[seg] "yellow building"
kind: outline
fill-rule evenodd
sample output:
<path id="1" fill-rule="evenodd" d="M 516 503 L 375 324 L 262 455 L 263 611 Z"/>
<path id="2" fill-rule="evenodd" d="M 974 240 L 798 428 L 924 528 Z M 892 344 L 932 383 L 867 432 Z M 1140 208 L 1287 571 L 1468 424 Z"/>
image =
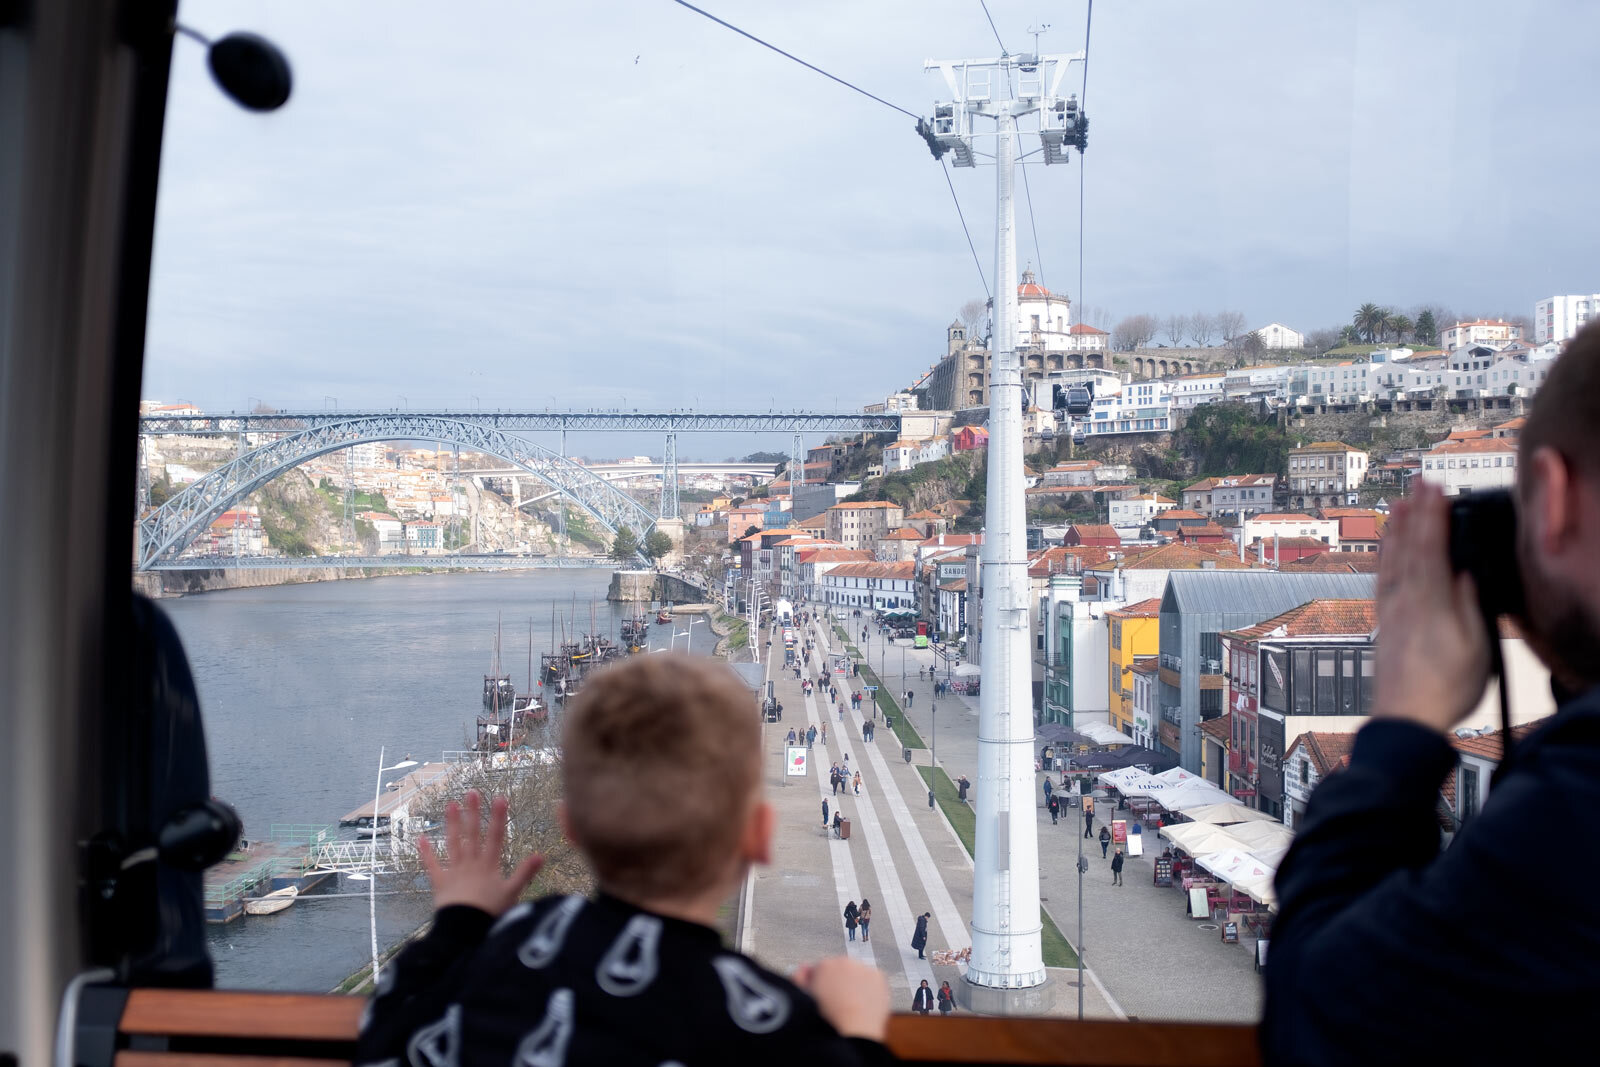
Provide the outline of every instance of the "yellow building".
<path id="1" fill-rule="evenodd" d="M 1160 598 L 1150 598 L 1106 613 L 1109 630 L 1108 641 L 1108 706 L 1111 725 L 1124 733 L 1133 734 L 1133 683 L 1130 671 L 1136 657 L 1156 656 L 1159 650 L 1159 620 Z"/>

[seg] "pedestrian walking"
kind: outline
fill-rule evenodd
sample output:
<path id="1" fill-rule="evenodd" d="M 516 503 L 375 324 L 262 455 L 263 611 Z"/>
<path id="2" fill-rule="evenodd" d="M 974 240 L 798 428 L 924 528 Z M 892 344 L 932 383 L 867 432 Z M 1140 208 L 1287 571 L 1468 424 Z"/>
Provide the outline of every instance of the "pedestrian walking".
<path id="1" fill-rule="evenodd" d="M 856 903 L 852 900 L 848 902 L 843 912 L 845 927 L 850 941 L 855 941 L 858 922 L 858 911 Z"/>
<path id="2" fill-rule="evenodd" d="M 1093 828 L 1094 814 L 1092 809 L 1084 811 L 1084 823 L 1085 827 L 1083 837 L 1093 839 Z"/>
<path id="3" fill-rule="evenodd" d="M 797 740 L 796 731 L 793 727 L 791 727 L 786 738 L 786 743 L 789 747 L 795 745 Z"/>
<path id="4" fill-rule="evenodd" d="M 837 767 L 835 764 L 830 770 L 830 784 L 832 788 L 832 794 L 836 796 L 839 783 L 839 776 Z"/>
<path id="5" fill-rule="evenodd" d="M 842 836 L 840 831 L 844 818 L 840 809 L 836 809 L 833 816 L 832 824 L 832 828 L 836 837 Z"/>
<path id="6" fill-rule="evenodd" d="M 930 1014 L 935 1004 L 935 998 L 927 980 L 923 979 L 914 994 L 912 1005 L 913 1012 L 926 1016 Z"/>
<path id="7" fill-rule="evenodd" d="M 1098 836 L 1099 843 L 1102 849 L 1102 856 L 1104 859 L 1112 840 L 1112 835 L 1107 827 L 1102 826 Z"/>
<path id="8" fill-rule="evenodd" d="M 821 724 L 820 736 L 823 744 L 825 747 L 827 743 L 827 726 L 824 720 Z"/>
<path id="9" fill-rule="evenodd" d="M 943 981 L 937 993 L 938 1011 L 946 1016 L 954 1010 L 954 1001 L 953 992 L 948 981 Z"/>
<path id="10" fill-rule="evenodd" d="M 858 913 L 858 920 L 861 932 L 861 940 L 865 942 L 869 941 L 869 926 L 871 918 L 871 906 L 869 900 L 864 897 L 861 903 Z"/>
<path id="11" fill-rule="evenodd" d="M 1055 795 L 1050 795 L 1047 802 L 1047 806 L 1053 825 L 1058 824 L 1059 804 L 1059 800 Z"/>
<path id="12" fill-rule="evenodd" d="M 844 720 L 844 707 L 842 703 L 836 705 L 839 722 Z"/>
<path id="13" fill-rule="evenodd" d="M 932 913 L 924 913 L 917 918 L 914 932 L 910 945 L 917 951 L 919 959 L 925 959 L 924 951 L 928 936 L 928 923 Z"/>
<path id="14" fill-rule="evenodd" d="M 825 797 L 822 801 L 822 824 L 825 829 L 829 824 L 830 819 L 829 812 L 829 800 Z"/>
<path id="15" fill-rule="evenodd" d="M 1113 885 L 1120 886 L 1124 884 L 1122 878 L 1122 872 L 1125 858 L 1123 854 L 1122 849 L 1118 847 L 1111 861 L 1111 868 L 1113 875 Z"/>
<path id="16" fill-rule="evenodd" d="M 1052 798 L 1053 792 L 1053 786 L 1051 781 L 1047 775 L 1042 786 L 1045 801 L 1047 805 Z"/>
<path id="17" fill-rule="evenodd" d="M 855 795 L 859 795 L 861 790 L 861 779 L 859 771 L 858 769 L 853 776 L 853 789 Z"/>

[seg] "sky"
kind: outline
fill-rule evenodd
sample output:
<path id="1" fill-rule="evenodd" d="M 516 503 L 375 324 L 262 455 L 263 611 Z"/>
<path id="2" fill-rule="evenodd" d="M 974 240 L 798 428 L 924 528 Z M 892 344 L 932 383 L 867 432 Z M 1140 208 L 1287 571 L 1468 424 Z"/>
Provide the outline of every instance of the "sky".
<path id="1" fill-rule="evenodd" d="M 242 111 L 211 84 L 202 46 L 180 37 L 175 48 L 157 223 L 145 396 L 226 411 L 264 403 L 280 408 L 855 410 L 915 381 L 944 350 L 944 331 L 963 302 L 985 293 L 943 175 L 907 119 L 666 0 L 589 0 L 583 3 L 242 2 L 191 0 L 179 20 L 208 37 L 248 29 L 274 40 L 294 67 L 293 98 L 269 116 Z M 1318 5 L 1266 0 L 1104 0 L 1095 8 L 1085 109 L 1091 120 L 1087 156 L 1064 167 L 1032 167 L 1017 209 L 1019 259 L 1109 330 L 1120 316 L 1239 309 L 1253 327 L 1275 320 L 1303 330 L 1342 324 L 1365 300 L 1402 308 L 1434 302 L 1467 314 L 1528 313 L 1543 295 L 1600 291 L 1600 219 L 1591 194 L 1600 154 L 1590 111 L 1600 80 L 1587 50 L 1600 33 L 1600 5 L 1586 0 L 1362 0 Z M 977 0 L 703 0 L 706 9 L 918 115 L 947 93 L 925 59 L 994 56 L 1000 48 Z M 989 1 L 996 28 L 1011 53 L 1032 50 L 1031 27 L 1048 24 L 1040 50 L 1071 53 L 1084 47 L 1085 3 Z M 994 278 L 994 171 L 950 170 L 985 276 Z M 683 459 L 788 449 L 786 435 L 714 435 L 679 440 Z M 659 439 L 599 434 L 570 446 L 593 455 L 660 454 Z M 1083 281 L 1078 278 L 1080 179 L 1084 198 Z"/>

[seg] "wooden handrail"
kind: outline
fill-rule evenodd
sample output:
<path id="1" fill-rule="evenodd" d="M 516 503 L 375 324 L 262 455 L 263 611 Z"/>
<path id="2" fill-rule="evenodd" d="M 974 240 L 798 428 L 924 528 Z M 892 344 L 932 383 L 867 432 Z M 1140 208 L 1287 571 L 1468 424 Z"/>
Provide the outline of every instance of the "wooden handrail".
<path id="1" fill-rule="evenodd" d="M 1079 1021 L 1053 1018 L 995 1018 L 960 1014 L 949 1017 L 892 1016 L 886 1041 L 896 1056 L 913 1063 L 1045 1065 L 1073 1067 L 1258 1067 L 1255 1028 L 1247 1025 L 1170 1022 Z M 281 1051 L 283 1042 L 354 1043 L 366 999 L 352 996 L 183 990 L 145 989 L 131 991 L 118 1030 L 147 1039 L 165 1036 L 189 1042 L 267 1042 L 276 1046 L 264 1055 L 210 1051 L 120 1051 L 116 1067 L 336 1067 L 345 1061 L 327 1059 L 324 1051 L 306 1059 Z"/>

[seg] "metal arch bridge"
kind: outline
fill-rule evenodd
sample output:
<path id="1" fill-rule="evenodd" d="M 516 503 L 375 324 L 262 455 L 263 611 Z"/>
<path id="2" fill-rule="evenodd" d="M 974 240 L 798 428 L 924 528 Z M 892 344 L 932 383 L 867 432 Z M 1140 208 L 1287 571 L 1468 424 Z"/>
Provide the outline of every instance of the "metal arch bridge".
<path id="1" fill-rule="evenodd" d="M 502 431 L 585 432 L 765 432 L 820 433 L 847 432 L 898 433 L 901 427 L 900 413 L 840 412 L 705 413 L 690 411 L 655 412 L 604 410 L 573 412 L 545 411 L 348 411 L 324 410 L 294 412 L 143 415 L 138 422 L 141 435 L 225 435 L 296 432 L 354 421 L 394 417 L 443 419 Z"/>
<path id="2" fill-rule="evenodd" d="M 489 425 L 454 416 L 399 413 L 352 415 L 348 413 L 291 431 L 275 430 L 285 435 L 244 453 L 198 480 L 138 522 L 138 570 L 148 570 L 177 556 L 194 537 L 233 504 L 284 472 L 312 458 L 356 444 L 392 440 L 444 440 L 496 456 L 560 491 L 613 534 L 624 524 L 642 533 L 654 527 L 658 517 L 629 495 L 558 453 Z"/>
<path id="3" fill-rule="evenodd" d="M 414 554 L 372 556 L 352 555 L 305 556 L 226 555 L 169 557 L 155 561 L 144 569 L 152 571 L 199 571 L 253 569 L 265 570 L 310 569 L 440 569 L 463 570 L 550 569 L 587 569 L 616 568 L 618 563 L 609 557 L 589 556 L 533 556 L 513 554 L 480 554 L 458 553 Z"/>

